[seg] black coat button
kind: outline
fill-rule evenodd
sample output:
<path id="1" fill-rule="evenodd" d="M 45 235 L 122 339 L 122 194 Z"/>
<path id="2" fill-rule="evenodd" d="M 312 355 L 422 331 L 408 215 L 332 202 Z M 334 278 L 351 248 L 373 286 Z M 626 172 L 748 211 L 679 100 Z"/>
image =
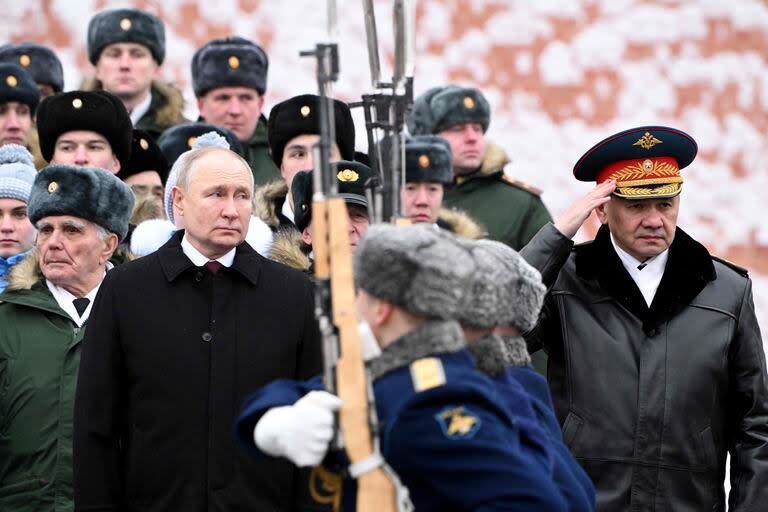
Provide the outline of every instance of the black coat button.
<path id="1" fill-rule="evenodd" d="M 213 337 L 211 333 L 209 332 L 204 332 L 201 337 L 204 342 L 209 342 L 211 341 Z"/>
<path id="2" fill-rule="evenodd" d="M 195 281 L 197 282 L 201 282 L 203 278 L 203 274 L 201 271 L 197 271 L 195 274 Z"/>

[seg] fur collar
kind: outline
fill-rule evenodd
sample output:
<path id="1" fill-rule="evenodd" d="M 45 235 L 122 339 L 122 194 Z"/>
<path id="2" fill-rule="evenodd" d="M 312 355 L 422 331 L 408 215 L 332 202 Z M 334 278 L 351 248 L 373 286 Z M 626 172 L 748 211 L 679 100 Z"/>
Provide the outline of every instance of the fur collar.
<path id="1" fill-rule="evenodd" d="M 372 379 L 375 380 L 387 373 L 407 365 L 416 360 L 424 357 L 457 352 L 465 349 L 466 345 L 461 327 L 454 321 L 435 320 L 426 322 L 403 336 L 382 350 L 382 354 L 371 362 L 371 369 Z"/>
<path id="2" fill-rule="evenodd" d="M 288 187 L 286 181 L 280 178 L 255 188 L 252 202 L 253 204 L 253 215 L 258 217 L 271 227 L 277 229 L 280 225 L 279 210 L 288 192 Z"/>
<path id="3" fill-rule="evenodd" d="M 509 367 L 526 367 L 531 361 L 524 340 L 520 337 L 503 337 L 493 334 L 488 334 L 477 341 L 468 345 L 470 351 L 476 359 L 479 370 L 489 376 L 494 377 Z"/>
<path id="4" fill-rule="evenodd" d="M 312 263 L 309 257 L 309 247 L 304 243 L 298 230 L 294 229 L 283 229 L 278 231 L 273 240 L 268 256 L 272 260 L 303 272 L 309 272 Z"/>
<path id="5" fill-rule="evenodd" d="M 495 143 L 487 139 L 485 141 L 485 149 L 483 159 L 480 167 L 479 174 L 493 174 L 503 169 L 511 160 L 505 151 Z"/>
<path id="6" fill-rule="evenodd" d="M 136 197 L 136 201 L 131 216 L 130 223 L 134 225 L 138 225 L 146 220 L 155 219 L 159 219 L 164 217 L 164 211 L 162 199 L 152 194 L 143 194 Z"/>
<path id="7" fill-rule="evenodd" d="M 184 101 L 181 91 L 171 84 L 157 80 L 153 80 L 151 85 L 152 97 L 152 103 L 148 114 L 152 115 L 154 124 L 166 128 L 186 122 L 183 116 Z M 94 77 L 86 77 L 81 84 L 81 90 L 88 91 L 103 90 L 103 85 L 100 80 Z"/>
<path id="8" fill-rule="evenodd" d="M 678 227 L 669 251 L 669 256 L 663 277 L 650 308 L 647 305 L 638 288 L 622 264 L 612 245 L 608 226 L 601 226 L 594 241 L 575 246 L 575 262 L 577 275 L 585 279 L 598 281 L 599 286 L 641 320 L 645 331 L 653 329 L 673 317 L 693 300 L 709 282 L 717 278 L 710 254 L 705 247 L 693 239 Z"/>
<path id="9" fill-rule="evenodd" d="M 451 232 L 458 237 L 471 240 L 478 240 L 486 237 L 487 233 L 484 227 L 476 220 L 463 210 L 452 208 L 441 208 L 439 213 L 438 224 Z"/>
<path id="10" fill-rule="evenodd" d="M 43 279 L 39 266 L 39 256 L 36 248 L 32 248 L 25 258 L 11 268 L 7 280 L 8 284 L 6 290 L 9 291 L 28 290 L 32 288 L 35 284 Z"/>

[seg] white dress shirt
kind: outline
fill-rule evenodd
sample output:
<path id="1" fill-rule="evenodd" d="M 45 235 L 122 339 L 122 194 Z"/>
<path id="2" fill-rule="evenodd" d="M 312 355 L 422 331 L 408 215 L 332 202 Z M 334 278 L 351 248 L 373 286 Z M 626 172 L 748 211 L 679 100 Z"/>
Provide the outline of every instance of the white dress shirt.
<path id="1" fill-rule="evenodd" d="M 287 196 L 286 197 L 286 198 L 281 209 L 281 213 L 287 218 L 294 224 L 295 224 L 295 220 L 294 213 L 290 206 Z"/>
<path id="2" fill-rule="evenodd" d="M 208 262 L 212 260 L 201 253 L 189 242 L 185 232 L 185 234 L 181 242 L 181 246 L 184 254 L 190 259 L 195 266 L 202 267 Z M 232 248 L 231 250 L 216 260 L 224 266 L 227 267 L 231 267 L 235 256 L 236 248 Z"/>
<path id="3" fill-rule="evenodd" d="M 616 252 L 630 276 L 637 285 L 649 308 L 650 307 L 664 273 L 665 268 L 668 258 L 668 249 L 657 255 L 643 262 L 638 260 L 618 246 L 612 234 L 611 235 L 611 241 Z"/>
<path id="4" fill-rule="evenodd" d="M 151 104 L 152 96 L 150 92 L 144 100 L 140 104 L 136 105 L 133 109 L 129 114 L 131 121 L 134 127 L 139 121 L 149 110 Z"/>
<path id="5" fill-rule="evenodd" d="M 74 307 L 73 300 L 78 298 L 64 288 L 54 284 L 50 281 L 46 279 L 46 284 L 49 290 L 63 311 L 67 313 L 77 325 L 78 327 L 82 327 L 89 317 L 92 307 L 94 301 L 101 284 L 103 281 L 103 275 L 97 286 L 83 297 L 89 299 L 89 302 L 81 317 L 77 312 L 76 308 Z M 107 271 L 115 266 L 111 262 L 107 262 Z"/>

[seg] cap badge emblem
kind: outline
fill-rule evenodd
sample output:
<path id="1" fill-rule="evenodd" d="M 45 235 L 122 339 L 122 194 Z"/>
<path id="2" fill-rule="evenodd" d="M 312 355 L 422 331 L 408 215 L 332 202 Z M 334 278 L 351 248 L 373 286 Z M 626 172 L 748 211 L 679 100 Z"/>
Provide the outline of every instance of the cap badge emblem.
<path id="1" fill-rule="evenodd" d="M 418 162 L 420 167 L 424 169 L 428 168 L 430 164 L 430 160 L 428 156 L 425 154 L 421 154 L 418 160 Z"/>
<path id="2" fill-rule="evenodd" d="M 192 146 L 196 141 L 197 137 L 193 136 L 191 137 L 189 137 L 187 141 L 188 147 L 192 147 Z"/>
<path id="3" fill-rule="evenodd" d="M 139 142 L 140 147 L 144 150 L 147 150 L 149 146 L 149 144 L 146 139 L 142 138 L 141 138 Z"/>
<path id="4" fill-rule="evenodd" d="M 13 75 L 8 75 L 6 79 L 7 86 L 14 87 L 16 86 L 18 82 L 17 78 Z"/>
<path id="5" fill-rule="evenodd" d="M 473 109 L 475 105 L 473 98 L 469 96 L 465 96 L 463 100 L 463 104 L 466 109 Z"/>
<path id="6" fill-rule="evenodd" d="M 125 31 L 129 30 L 131 28 L 132 24 L 131 20 L 127 18 L 123 18 L 120 22 L 120 28 Z"/>
<path id="7" fill-rule="evenodd" d="M 31 61 L 30 57 L 26 54 L 22 54 L 19 58 L 19 62 L 23 67 L 27 67 L 30 65 Z"/>
<path id="8" fill-rule="evenodd" d="M 644 161 L 642 165 L 644 170 L 648 172 L 652 171 L 654 167 L 654 166 L 653 162 L 649 159 L 644 160 Z"/>
<path id="9" fill-rule="evenodd" d="M 47 189 L 49 193 L 53 193 L 58 189 L 58 185 L 57 182 L 53 181 L 51 182 L 50 182 Z"/>
<path id="10" fill-rule="evenodd" d="M 83 105 L 83 103 L 81 99 L 79 98 L 75 98 L 72 102 L 72 106 L 76 109 L 80 109 Z"/>
<path id="11" fill-rule="evenodd" d="M 305 105 L 300 108 L 300 113 L 302 117 L 308 117 L 311 111 L 309 106 Z"/>
<path id="12" fill-rule="evenodd" d="M 236 69 L 240 66 L 240 62 L 237 56 L 230 56 L 228 60 L 228 64 L 231 69 Z"/>
<path id="13" fill-rule="evenodd" d="M 307 210 L 307 203 L 302 203 L 301 206 L 302 213 L 303 212 Z"/>
<path id="14" fill-rule="evenodd" d="M 356 182 L 359 178 L 359 174 L 355 171 L 351 169 L 347 168 L 346 169 L 339 171 L 337 175 L 338 180 L 342 182 Z"/>
<path id="15" fill-rule="evenodd" d="M 640 146 L 644 149 L 649 150 L 656 145 L 662 143 L 662 141 L 653 136 L 647 131 L 639 140 L 632 145 L 636 146 Z"/>

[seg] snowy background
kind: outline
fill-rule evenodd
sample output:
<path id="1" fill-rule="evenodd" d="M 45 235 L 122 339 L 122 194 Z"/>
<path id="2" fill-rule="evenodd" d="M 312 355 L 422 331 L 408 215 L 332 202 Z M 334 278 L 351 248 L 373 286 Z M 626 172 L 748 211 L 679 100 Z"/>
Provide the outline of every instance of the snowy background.
<path id="1" fill-rule="evenodd" d="M 768 189 L 768 6 L 765 1 L 742 0 L 652 1 L 628 0 L 419 0 L 417 22 L 416 94 L 433 86 L 453 82 L 482 88 L 494 109 L 488 137 L 501 145 L 513 159 L 506 172 L 545 190 L 542 198 L 555 216 L 590 187 L 571 178 L 572 165 L 587 148 L 611 133 L 642 124 L 672 125 L 688 132 L 699 142 L 699 157 L 683 174 L 686 180 L 679 224 L 713 252 L 748 268 L 755 282 L 755 298 L 764 331 L 768 321 L 768 230 L 761 212 Z M 211 38 L 235 34 L 247 37 L 263 45 L 271 57 L 265 110 L 291 95 L 316 91 L 313 61 L 297 55 L 325 38 L 325 2 L 321 0 L 220 0 L 204 2 L 177 0 L 120 2 L 56 0 L 0 0 L 3 14 L 0 31 L 9 41 L 34 40 L 56 48 L 64 65 L 66 88 L 76 88 L 84 76 L 94 73 L 85 50 L 87 22 L 95 11 L 132 5 L 154 12 L 166 22 L 167 54 L 162 77 L 183 89 L 190 119 L 197 115 L 190 84 L 189 63 L 194 50 Z M 352 102 L 371 90 L 366 51 L 361 1 L 338 1 L 341 76 L 334 89 L 337 96 Z M 376 9 L 385 71 L 391 61 L 391 0 L 377 0 Z M 365 148 L 362 121 L 358 125 L 358 148 Z M 592 223 L 579 236 L 587 238 L 595 231 Z"/>

